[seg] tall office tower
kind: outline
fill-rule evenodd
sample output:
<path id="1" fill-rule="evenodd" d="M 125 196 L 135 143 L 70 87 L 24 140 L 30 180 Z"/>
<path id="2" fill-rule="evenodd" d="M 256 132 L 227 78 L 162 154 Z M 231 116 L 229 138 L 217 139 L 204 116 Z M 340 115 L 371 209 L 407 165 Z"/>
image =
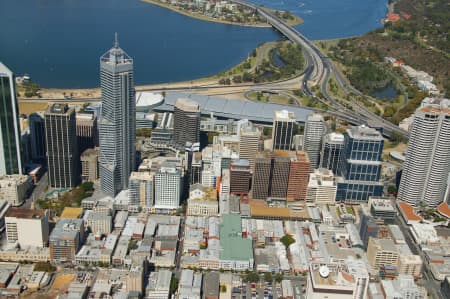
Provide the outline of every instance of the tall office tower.
<path id="1" fill-rule="evenodd" d="M 263 153 L 258 153 L 255 160 L 255 164 L 252 185 L 252 198 L 257 199 L 266 200 L 269 196 L 270 181 L 272 180 L 270 178 L 272 166 L 272 160 L 268 152 L 261 152 Z"/>
<path id="2" fill-rule="evenodd" d="M 246 195 L 250 192 L 251 179 L 252 175 L 249 162 L 248 160 L 240 159 L 235 160 L 231 161 L 230 168 L 230 193 L 236 195 Z"/>
<path id="3" fill-rule="evenodd" d="M 154 203 L 154 173 L 150 172 L 132 172 L 129 179 L 130 180 L 129 185 L 130 190 L 129 193 L 130 205 L 134 205 L 139 206 L 143 208 L 151 208 Z"/>
<path id="4" fill-rule="evenodd" d="M 287 195 L 288 184 L 290 171 L 291 152 L 287 151 L 273 151 L 272 164 L 271 184 L 270 193 L 270 197 L 281 199 L 286 199 Z"/>
<path id="5" fill-rule="evenodd" d="M 99 158 L 101 186 L 102 191 L 107 195 L 114 196 L 122 190 L 128 188 L 128 179 L 135 166 L 135 118 L 136 112 L 135 95 L 133 75 L 133 60 L 119 46 L 116 35 L 114 47 L 112 48 L 100 58 L 100 76 L 102 95 L 102 116 L 99 122 L 99 130 L 100 152 Z"/>
<path id="6" fill-rule="evenodd" d="M 184 148 L 187 142 L 194 143 L 199 142 L 200 138 L 200 111 L 199 104 L 189 99 L 181 98 L 176 101 L 174 108 L 174 143 L 178 146 Z"/>
<path id="7" fill-rule="evenodd" d="M 319 166 L 320 155 L 322 138 L 326 131 L 326 127 L 324 119 L 322 115 L 315 113 L 308 116 L 305 124 L 303 149 L 308 155 L 310 162 L 310 168 L 311 172 Z"/>
<path id="8" fill-rule="evenodd" d="M 18 113 L 15 85 L 15 81 L 13 73 L 4 65 L 0 61 L 0 145 L 0 175 L 11 174 L 22 174 L 23 169 L 20 142 L 21 138 Z"/>
<path id="9" fill-rule="evenodd" d="M 44 117 L 43 113 L 36 112 L 29 115 L 30 140 L 31 146 L 31 159 L 35 162 L 40 162 L 45 160 L 46 151 L 45 150 L 45 134 L 44 121 Z"/>
<path id="10" fill-rule="evenodd" d="M 78 184 L 80 175 L 79 170 L 79 155 L 77 146 L 76 133 L 75 112 L 74 108 L 70 108 L 65 104 L 51 104 L 44 113 L 45 119 L 45 125 L 47 156 L 47 161 L 49 177 L 49 185 L 55 188 L 73 188 Z"/>
<path id="11" fill-rule="evenodd" d="M 98 145 L 98 135 L 97 120 L 96 116 L 92 113 L 76 113 L 76 132 L 79 151 L 80 153 L 84 152 L 87 148 L 93 148 Z"/>
<path id="12" fill-rule="evenodd" d="M 275 111 L 275 116 L 273 124 L 272 134 L 273 146 L 273 150 L 290 150 L 292 145 L 292 141 L 296 128 L 296 119 L 294 113 L 286 110 L 279 111 Z"/>
<path id="13" fill-rule="evenodd" d="M 333 173 L 337 173 L 338 168 L 340 164 L 340 161 L 344 144 L 344 135 L 339 133 L 331 133 L 324 136 L 322 142 L 322 148 L 320 160 L 320 167 L 332 170 Z"/>
<path id="14" fill-rule="evenodd" d="M 310 163 L 308 157 L 306 153 L 302 151 L 298 151 L 295 156 L 297 157 L 290 161 L 289 171 L 289 175 L 287 191 L 287 199 L 295 201 L 306 200 L 307 192 L 308 188 L 309 178 Z"/>
<path id="15" fill-rule="evenodd" d="M 422 103 L 420 108 L 415 112 L 413 122 L 411 128 L 409 141 L 406 156 L 406 160 L 404 164 L 397 198 L 414 205 L 422 201 L 434 208 L 443 201 L 447 186 L 447 180 L 450 169 L 450 114 L 449 110 L 450 100 L 446 99 L 441 100 L 429 98 L 425 98 Z"/>
<path id="16" fill-rule="evenodd" d="M 179 207 L 182 194 L 182 181 L 183 177 L 180 169 L 175 166 L 174 163 L 168 162 L 164 162 L 161 167 L 156 173 L 154 178 L 155 184 L 154 204 L 155 208 L 160 209 L 175 209 Z"/>
<path id="17" fill-rule="evenodd" d="M 380 180 L 381 175 L 382 159 L 381 161 L 384 141 L 382 135 L 377 130 L 361 125 L 363 126 L 353 127 L 346 130 L 343 152 L 340 166 L 338 170 L 338 174 L 343 177 L 338 182 L 338 188 L 336 200 L 351 202 L 356 202 L 368 201 L 370 196 L 381 196 L 383 191 L 383 184 Z"/>
<path id="18" fill-rule="evenodd" d="M 239 136 L 239 156 L 241 159 L 245 159 L 249 161 L 251 169 L 254 169 L 256 155 L 259 150 L 260 139 L 261 137 L 261 133 L 259 129 L 250 125 L 241 128 Z"/>

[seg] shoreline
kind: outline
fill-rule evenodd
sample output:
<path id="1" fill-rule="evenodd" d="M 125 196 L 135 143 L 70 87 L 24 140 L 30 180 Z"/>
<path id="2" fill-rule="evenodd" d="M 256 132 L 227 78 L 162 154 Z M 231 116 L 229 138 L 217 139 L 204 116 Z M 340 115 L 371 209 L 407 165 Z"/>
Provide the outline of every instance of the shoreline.
<path id="1" fill-rule="evenodd" d="M 150 4 L 156 5 L 163 8 L 168 9 L 174 12 L 181 14 L 185 16 L 204 21 L 228 25 L 232 25 L 245 27 L 266 28 L 271 28 L 272 26 L 266 23 L 240 23 L 228 21 L 210 17 L 200 14 L 194 13 L 184 10 L 178 8 L 172 5 L 163 3 L 157 0 L 140 0 L 143 2 Z M 291 26 L 296 26 L 301 24 L 304 22 L 303 19 L 296 15 L 293 15 L 294 19 L 292 22 L 285 22 Z"/>

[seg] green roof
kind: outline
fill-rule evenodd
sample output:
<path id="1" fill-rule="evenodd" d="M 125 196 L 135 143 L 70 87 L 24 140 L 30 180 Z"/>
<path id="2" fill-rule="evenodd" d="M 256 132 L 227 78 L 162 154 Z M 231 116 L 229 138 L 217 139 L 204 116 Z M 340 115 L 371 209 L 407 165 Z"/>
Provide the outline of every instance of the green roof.
<path id="1" fill-rule="evenodd" d="M 246 238 L 242 238 L 242 234 L 241 219 L 239 215 L 227 214 L 222 216 L 222 222 L 220 226 L 220 247 L 221 245 L 220 258 L 222 260 L 230 260 L 247 261 L 253 258 L 252 241 Z"/>

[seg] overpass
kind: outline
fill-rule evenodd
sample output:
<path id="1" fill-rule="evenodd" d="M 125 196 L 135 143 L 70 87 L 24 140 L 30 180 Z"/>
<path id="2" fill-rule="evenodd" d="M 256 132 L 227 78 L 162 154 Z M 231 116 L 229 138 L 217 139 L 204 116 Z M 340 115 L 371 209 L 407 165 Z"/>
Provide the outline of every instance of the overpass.
<path id="1" fill-rule="evenodd" d="M 408 132 L 389 122 L 374 113 L 359 103 L 353 101 L 352 110 L 346 108 L 336 99 L 329 95 L 327 89 L 327 85 L 330 75 L 333 73 L 338 84 L 341 88 L 357 95 L 366 96 L 349 84 L 341 73 L 328 58 L 324 56 L 318 48 L 302 34 L 279 18 L 270 10 L 261 6 L 249 3 L 243 0 L 231 0 L 233 2 L 249 8 L 253 9 L 284 36 L 293 42 L 301 46 L 304 50 L 306 65 L 306 69 L 301 83 L 301 87 L 307 95 L 319 100 L 311 91 L 308 86 L 308 81 L 311 80 L 321 84 L 321 91 L 323 95 L 328 101 L 332 103 L 332 107 L 339 111 L 358 119 L 360 124 L 371 123 L 381 128 L 386 136 L 390 136 L 394 133 L 408 137 Z"/>

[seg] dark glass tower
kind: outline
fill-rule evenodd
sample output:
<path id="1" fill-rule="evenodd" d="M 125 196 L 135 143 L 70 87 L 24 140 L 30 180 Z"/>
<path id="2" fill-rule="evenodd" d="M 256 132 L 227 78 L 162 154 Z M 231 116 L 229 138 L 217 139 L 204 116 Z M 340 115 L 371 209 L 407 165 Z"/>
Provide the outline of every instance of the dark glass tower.
<path id="1" fill-rule="evenodd" d="M 22 174 L 22 162 L 20 142 L 20 128 L 18 118 L 18 109 L 16 95 L 14 76 L 12 72 L 4 65 L 0 61 L 0 175 L 11 174 Z"/>

